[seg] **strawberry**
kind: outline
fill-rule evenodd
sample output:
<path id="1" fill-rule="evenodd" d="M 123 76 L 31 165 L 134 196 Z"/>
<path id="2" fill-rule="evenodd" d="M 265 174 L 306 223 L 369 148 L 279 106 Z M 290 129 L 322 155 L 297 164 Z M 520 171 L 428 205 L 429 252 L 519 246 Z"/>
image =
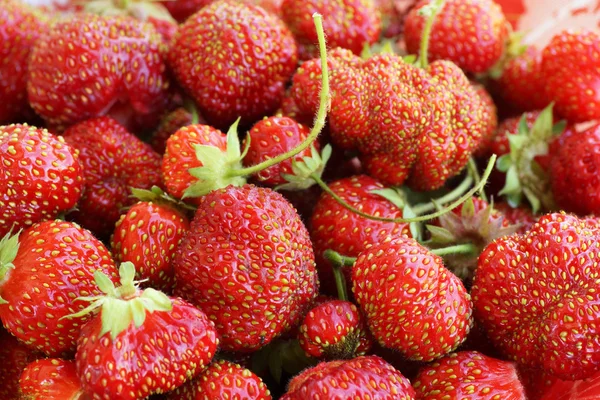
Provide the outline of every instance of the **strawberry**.
<path id="1" fill-rule="evenodd" d="M 270 392 L 262 380 L 251 371 L 237 364 L 224 360 L 219 360 L 212 364 L 194 380 L 189 382 L 167 395 L 167 400 L 201 400 L 224 399 L 234 399 L 271 400 L 271 396 Z"/>
<path id="2" fill-rule="evenodd" d="M 518 373 L 514 363 L 495 359 L 475 351 L 462 351 L 464 352 L 453 353 L 435 362 L 421 370 L 413 384 L 417 394 L 416 399 L 439 399 L 441 392 L 447 398 L 452 398 L 466 400 L 526 400 L 525 391 L 519 379 Z"/>
<path id="3" fill-rule="evenodd" d="M 18 125 L 0 126 L 0 163 L 3 167 L 0 171 L 0 237 L 5 235 L 12 229 L 16 230 L 30 226 L 36 222 L 54 218 L 61 213 L 73 208 L 81 197 L 83 186 L 82 170 L 75 149 L 65 143 L 62 137 L 55 136 L 45 130 L 31 126 L 16 124 Z"/>
<path id="4" fill-rule="evenodd" d="M 368 247 L 360 253 L 352 269 L 352 291 L 366 319 L 371 332 L 381 345 L 400 351 L 407 358 L 421 361 L 431 361 L 452 351 L 465 340 L 472 323 L 472 307 L 470 298 L 460 279 L 447 270 L 443 265 L 441 258 L 433 254 L 413 239 L 401 238 L 382 242 Z"/>
<path id="5" fill-rule="evenodd" d="M 305 370 L 290 381 L 287 393 L 280 400 L 299 400 L 316 398 L 324 400 L 347 399 L 365 400 L 369 399 L 396 400 L 410 400 L 414 399 L 415 392 L 410 383 L 401 373 L 379 357 L 373 356 L 363 356 L 348 360 L 339 360 L 321 363 L 312 368 Z"/>
<path id="6" fill-rule="evenodd" d="M 281 20 L 258 6 L 226 0 L 219 0 L 203 8 L 181 25 L 173 41 L 169 55 L 170 64 L 179 83 L 195 101 L 200 112 L 210 124 L 220 129 L 228 127 L 240 116 L 242 125 L 250 124 L 278 109 L 284 94 L 286 82 L 294 72 L 297 60 L 297 50 L 293 37 Z M 225 69 L 222 63 L 228 59 Z"/>
<path id="7" fill-rule="evenodd" d="M 169 11 L 174 18 L 179 22 L 183 22 L 189 17 L 196 12 L 205 6 L 215 1 L 213 0 L 179 0 L 175 1 L 169 0 L 162 0 L 161 2 Z"/>
<path id="8" fill-rule="evenodd" d="M 78 211 L 71 213 L 74 219 L 101 237 L 108 237 L 112 232 L 121 212 L 121 208 L 135 202 L 129 196 L 131 187 L 146 189 L 161 184 L 160 156 L 154 152 L 148 144 L 143 143 L 115 120 L 109 117 L 97 117 L 74 125 L 64 132 L 65 141 L 80 152 L 79 158 L 84 170 L 85 184 L 85 193 L 78 205 Z"/>
<path id="9" fill-rule="evenodd" d="M 475 153 L 477 157 L 486 153 L 491 141 L 492 141 L 498 127 L 498 115 L 497 108 L 492 97 L 483 85 L 473 82 L 472 85 L 482 102 L 484 114 L 483 119 L 484 126 L 482 128 L 482 133 L 480 142 Z"/>
<path id="10" fill-rule="evenodd" d="M 116 267 L 105 246 L 84 229 L 72 223 L 60 221 L 46 221 L 34 225 L 18 235 L 6 235 L 0 243 L 0 318 L 7 330 L 31 348 L 43 352 L 48 356 L 69 355 L 75 350 L 75 342 L 80 333 L 81 327 L 89 318 L 83 317 L 66 320 L 62 318 L 84 308 L 85 303 L 76 299 L 77 297 L 93 295 L 98 293 L 93 280 L 94 271 L 101 271 L 111 276 L 116 276 Z"/>
<path id="11" fill-rule="evenodd" d="M 306 230 L 295 210 L 281 195 L 269 189 L 246 185 L 240 187 L 231 186 L 213 191 L 199 199 L 198 209 L 191 223 L 190 230 L 178 248 L 174 261 L 176 280 L 176 294 L 187 299 L 204 311 L 215 324 L 221 338 L 222 348 L 227 351 L 249 352 L 261 348 L 293 325 L 318 292 L 318 282 L 315 270 L 313 250 Z"/>
<path id="12" fill-rule="evenodd" d="M 84 14 L 55 23 L 47 34 L 40 38 L 33 47 L 29 64 L 28 93 L 30 104 L 48 123 L 58 127 L 65 127 L 80 121 L 109 113 L 120 108 L 129 110 L 133 120 L 150 124 L 155 116 L 166 104 L 169 84 L 163 59 L 163 41 L 151 26 L 128 17 L 106 17 Z"/>
<path id="13" fill-rule="evenodd" d="M 20 377 L 19 384 L 21 394 L 24 399 L 33 400 L 70 400 L 85 399 L 86 397 L 82 389 L 76 370 L 75 362 L 62 359 L 44 359 L 35 361 L 30 364 L 25 368 Z"/>
<path id="14" fill-rule="evenodd" d="M 72 317 L 98 310 L 97 314 L 83 327 L 77 343 L 76 362 L 77 373 L 85 391 L 95 399 L 117 400 L 126 399 L 144 399 L 155 393 L 164 393 L 180 386 L 203 371 L 213 358 L 219 342 L 213 324 L 204 313 L 181 299 L 173 298 L 151 288 L 139 290 L 134 281 L 135 269 L 132 263 L 125 262 L 119 268 L 121 286 L 116 288 L 106 275 L 95 273 L 96 282 L 103 294 L 86 300 L 94 301 L 88 308 Z"/>
<path id="15" fill-rule="evenodd" d="M 538 218 L 534 215 L 530 209 L 522 207 L 512 208 L 508 203 L 504 202 L 499 202 L 494 204 L 494 208 L 500 212 L 501 212 L 505 219 L 508 221 L 509 225 L 518 225 L 519 227 L 516 233 L 522 234 L 527 232 L 534 225 Z"/>
<path id="16" fill-rule="evenodd" d="M 597 373 L 589 378 L 584 380 L 568 381 L 555 379 L 545 390 L 539 400 L 593 400 L 599 398 L 600 394 L 600 373 Z M 536 400 L 533 397 L 532 400 Z"/>
<path id="17" fill-rule="evenodd" d="M 48 21 L 39 11 L 18 0 L 1 0 L 0 5 L 0 18 L 3 22 L 0 27 L 0 36 L 2 43 L 0 50 L 0 97 L 9 101 L 3 101 L 0 105 L 0 124 L 16 122 L 18 118 L 23 117 L 23 112 L 28 109 L 27 88 L 28 59 L 34 43 L 37 39 L 46 34 L 48 27 Z"/>
<path id="18" fill-rule="evenodd" d="M 356 306 L 348 301 L 338 300 L 332 300 L 319 304 L 310 310 L 305 317 L 300 328 L 299 342 L 301 346 L 308 355 L 317 358 L 342 359 L 349 359 L 359 355 L 364 355 L 370 348 L 366 328 L 358 310 Z"/>
<path id="19" fill-rule="evenodd" d="M 600 118 L 600 67 L 597 61 L 597 56 L 600 49 L 600 36 L 593 32 L 576 32 L 563 31 L 554 37 L 543 50 L 541 72 L 545 85 L 545 90 L 549 100 L 554 102 L 557 113 L 571 122 L 583 122 Z"/>
<path id="20" fill-rule="evenodd" d="M 193 124 L 193 115 L 183 107 L 179 107 L 166 115 L 162 120 L 160 124 L 153 133 L 150 142 L 153 150 L 162 155 L 166 152 L 166 143 L 169 137 L 181 128 Z M 203 124 L 206 122 L 200 118 L 198 123 Z"/>
<path id="21" fill-rule="evenodd" d="M 327 34 L 328 45 L 333 48 L 339 47 L 347 49 L 359 56 L 365 45 L 371 45 L 377 41 L 381 32 L 381 15 L 373 2 L 364 0 L 334 0 L 330 1 L 318 0 L 303 1 L 299 0 L 283 0 L 282 7 L 282 18 L 290 28 L 299 46 L 300 58 L 306 60 L 318 55 L 316 31 L 311 17 L 315 12 L 324 15 L 323 24 L 324 30 Z"/>
<path id="22" fill-rule="evenodd" d="M 36 353 L 20 342 L 0 326 L 0 375 L 3 379 L 3 383 L 0 387 L 0 397 L 4 400 L 19 400 L 19 378 L 22 372 L 28 364 L 36 358 Z"/>
<path id="23" fill-rule="evenodd" d="M 574 216 L 556 213 L 542 216 L 528 233 L 498 239 L 486 247 L 480 256 L 471 293 L 473 299 L 475 315 L 486 330 L 494 345 L 508 357 L 526 366 L 539 367 L 562 379 L 581 379 L 594 375 L 600 363 L 600 346 L 596 324 L 597 285 L 599 278 L 595 266 L 597 242 L 600 234 L 597 221 L 579 219 Z"/>
<path id="24" fill-rule="evenodd" d="M 571 134 L 562 141 L 561 145 L 557 146 L 556 153 L 551 155 L 550 181 L 553 195 L 558 206 L 563 210 L 583 215 L 600 213 L 600 184 L 597 171 L 600 167 L 600 124 L 595 124 L 582 132 Z"/>

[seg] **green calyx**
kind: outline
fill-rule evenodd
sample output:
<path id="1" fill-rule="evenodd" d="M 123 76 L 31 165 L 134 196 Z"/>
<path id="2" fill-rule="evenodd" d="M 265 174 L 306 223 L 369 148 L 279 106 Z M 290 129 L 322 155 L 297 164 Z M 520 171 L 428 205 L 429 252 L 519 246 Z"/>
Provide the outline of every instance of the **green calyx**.
<path id="1" fill-rule="evenodd" d="M 541 112 L 531 128 L 528 127 L 525 115 L 520 120 L 517 134 L 508 135 L 510 152 L 500 157 L 497 162 L 497 169 L 506 173 L 506 182 L 499 194 L 506 197 L 508 203 L 513 207 L 518 207 L 524 197 L 529 201 L 535 214 L 543 210 L 555 210 L 555 205 L 547 172 L 535 161 L 536 157 L 548 155 L 550 140 L 564 131 L 566 124 L 563 120 L 553 125 L 552 103 Z"/>
<path id="2" fill-rule="evenodd" d="M 109 277 L 99 270 L 94 273 L 95 282 L 103 295 L 91 297 L 80 297 L 79 300 L 90 302 L 89 306 L 77 313 L 69 315 L 63 318 L 77 318 L 101 310 L 102 329 L 99 336 L 109 333 L 113 340 L 133 322 L 138 329 L 144 323 L 147 313 L 158 312 L 167 312 L 172 310 L 172 303 L 168 296 L 161 292 L 151 288 L 140 291 L 138 287 L 139 282 L 134 281 L 135 273 L 135 266 L 130 262 L 125 262 L 120 265 L 119 271 L 120 279 L 120 286 L 116 287 Z"/>
<path id="3" fill-rule="evenodd" d="M 524 36 L 523 32 L 518 31 L 516 32 L 511 32 L 508 39 L 503 55 L 498 62 L 487 71 L 487 76 L 496 80 L 501 78 L 507 63 L 525 53 L 528 47 L 522 41 Z"/>
<path id="4" fill-rule="evenodd" d="M 328 144 L 323 149 L 321 155 L 312 144 L 311 146 L 311 155 L 302 158 L 302 160 L 293 160 L 292 165 L 292 174 L 282 174 L 282 177 L 288 182 L 274 188 L 277 190 L 305 190 L 317 182 L 312 178 L 313 174 L 319 177 L 321 177 L 332 152 L 332 147 Z"/>
<path id="5" fill-rule="evenodd" d="M 20 231 L 13 235 L 10 230 L 0 241 L 0 289 L 6 281 L 10 270 L 15 268 L 13 262 L 17 255 L 19 248 L 19 240 Z M 0 304 L 6 304 L 7 302 L 0 297 Z"/>
<path id="6" fill-rule="evenodd" d="M 132 196 L 136 199 L 143 202 L 149 202 L 162 204 L 170 206 L 176 208 L 180 208 L 188 210 L 195 211 L 196 208 L 182 201 L 178 200 L 166 193 L 158 186 L 154 186 L 150 189 L 131 188 Z"/>

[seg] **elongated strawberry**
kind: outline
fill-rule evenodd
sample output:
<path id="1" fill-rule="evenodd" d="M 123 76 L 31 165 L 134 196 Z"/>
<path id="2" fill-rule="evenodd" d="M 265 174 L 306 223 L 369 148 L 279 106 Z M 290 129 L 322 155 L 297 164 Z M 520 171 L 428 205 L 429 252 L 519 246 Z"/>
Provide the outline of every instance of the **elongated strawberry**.
<path id="1" fill-rule="evenodd" d="M 86 398 L 77 375 L 76 370 L 75 362 L 62 359 L 55 359 L 49 358 L 35 361 L 28 365 L 21 374 L 19 382 L 20 391 L 22 398 L 29 400 L 77 400 Z"/>
<path id="2" fill-rule="evenodd" d="M 514 363 L 495 359 L 474 351 L 464 351 L 451 354 L 422 369 L 413 384 L 417 394 L 416 399 L 439 399 L 441 393 L 448 398 L 453 398 L 465 400 L 526 400 L 525 391 L 519 379 L 518 373 Z"/>
<path id="3" fill-rule="evenodd" d="M 45 130 L 31 126 L 18 125 L 0 126 L 0 163 L 3 167 L 0 171 L 0 236 L 6 235 L 11 229 L 16 230 L 30 226 L 39 221 L 55 218 L 58 214 L 73 208 L 81 197 L 83 186 L 82 170 L 75 149 L 65 143 L 62 137 L 57 137 Z"/>
<path id="4" fill-rule="evenodd" d="M 22 372 L 30 362 L 34 361 L 39 355 L 22 343 L 0 326 L 0 375 L 4 379 L 0 388 L 0 398 L 7 400 L 19 400 L 19 378 Z"/>
<path id="5" fill-rule="evenodd" d="M 116 267 L 106 247 L 87 231 L 72 223 L 60 221 L 47 221 L 36 224 L 19 234 L 5 236 L 0 243 L 0 318 L 6 329 L 31 348 L 39 350 L 49 356 L 68 355 L 75 351 L 75 342 L 80 333 L 81 327 L 89 318 L 85 316 L 68 320 L 61 319 L 84 308 L 86 303 L 75 298 L 98 294 L 93 279 L 94 271 L 102 271 L 116 280 Z"/>

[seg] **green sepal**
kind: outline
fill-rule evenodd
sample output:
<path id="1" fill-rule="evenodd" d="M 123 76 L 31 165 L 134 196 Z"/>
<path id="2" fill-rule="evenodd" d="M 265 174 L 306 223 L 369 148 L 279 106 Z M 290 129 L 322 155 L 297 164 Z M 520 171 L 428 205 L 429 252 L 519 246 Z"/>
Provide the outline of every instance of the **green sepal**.
<path id="1" fill-rule="evenodd" d="M 402 209 L 407 206 L 406 196 L 402 190 L 397 188 L 386 188 L 382 189 L 376 189 L 369 192 L 375 194 L 384 198 L 394 204 L 397 208 Z"/>
<path id="2" fill-rule="evenodd" d="M 321 177 L 325 169 L 327 163 L 332 153 L 332 148 L 330 145 L 326 145 L 320 154 L 311 143 L 311 155 L 303 157 L 302 160 L 292 160 L 292 174 L 284 174 L 280 175 L 289 183 L 282 184 L 276 187 L 275 190 L 305 190 L 317 182 L 312 177 L 316 175 L 319 179 Z"/>
<path id="3" fill-rule="evenodd" d="M 173 208 L 178 209 L 188 210 L 195 211 L 196 207 L 176 199 L 163 191 L 160 187 L 156 186 L 152 186 L 151 189 L 143 189 L 131 187 L 131 196 L 139 201 L 156 203 L 173 207 Z M 125 208 L 127 209 L 132 207 L 130 206 Z"/>
<path id="4" fill-rule="evenodd" d="M 6 281 L 9 270 L 15 268 L 13 262 L 17 256 L 20 245 L 19 238 L 21 231 L 20 229 L 16 234 L 12 234 L 12 229 L 0 240 L 0 288 L 5 281 Z M 0 304 L 7 304 L 8 302 L 0 297 Z"/>
<path id="5" fill-rule="evenodd" d="M 410 222 L 409 225 L 409 229 L 413 238 L 419 242 L 421 242 L 423 238 L 423 224 L 420 222 Z M 403 218 L 413 218 L 418 216 L 407 203 L 402 209 L 403 213 L 402 214 Z"/>

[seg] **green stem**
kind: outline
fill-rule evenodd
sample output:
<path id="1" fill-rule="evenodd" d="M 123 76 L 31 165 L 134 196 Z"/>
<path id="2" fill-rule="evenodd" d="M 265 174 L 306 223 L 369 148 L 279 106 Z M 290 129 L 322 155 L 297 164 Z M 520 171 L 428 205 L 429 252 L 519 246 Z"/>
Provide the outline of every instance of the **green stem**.
<path id="1" fill-rule="evenodd" d="M 184 103 L 183 107 L 190 113 L 192 117 L 191 121 L 191 125 L 195 125 L 199 123 L 199 115 L 198 110 L 194 102 L 194 101 L 189 98 L 184 99 Z"/>
<path id="2" fill-rule="evenodd" d="M 327 250 L 324 252 L 324 256 L 332 265 L 334 276 L 338 293 L 338 298 L 341 300 L 348 301 L 349 297 L 347 291 L 347 283 L 342 269 L 347 266 L 352 266 L 356 260 L 356 258 L 343 256 L 340 254 L 332 250 Z"/>
<path id="3" fill-rule="evenodd" d="M 447 247 L 443 248 L 434 249 L 430 249 L 430 252 L 439 256 L 449 255 L 454 254 L 472 254 L 477 253 L 478 249 L 476 245 L 469 243 L 461 244 Z"/>
<path id="4" fill-rule="evenodd" d="M 355 257 L 344 256 L 333 250 L 328 249 L 324 253 L 324 257 L 330 262 L 335 265 L 342 267 L 349 267 L 353 266 L 356 261 Z"/>
<path id="5" fill-rule="evenodd" d="M 458 186 L 454 189 L 440 198 L 436 199 L 436 203 L 441 204 L 445 204 L 455 200 L 463 194 L 472 185 L 474 181 L 472 176 L 469 173 Z M 418 204 L 412 207 L 413 212 L 417 215 L 433 211 L 437 208 L 433 202 L 427 202 L 429 203 Z"/>
<path id="6" fill-rule="evenodd" d="M 480 182 L 464 195 L 449 205 L 433 213 L 412 218 L 395 218 L 395 219 L 376 216 L 364 213 L 347 203 L 328 187 L 317 174 L 312 174 L 311 177 L 322 189 L 324 191 L 331 196 L 343 207 L 356 214 L 364 218 L 376 221 L 399 223 L 421 222 L 433 219 L 445 214 L 458 206 L 470 198 L 483 188 L 494 167 L 497 156 L 496 155 L 492 155 L 485 170 Z"/>
<path id="7" fill-rule="evenodd" d="M 329 78 L 327 60 L 327 52 L 321 14 L 315 13 L 313 18 L 317 33 L 319 46 L 322 73 L 322 77 L 319 107 L 313 128 L 307 138 L 295 148 L 287 152 L 253 166 L 245 168 L 231 170 L 227 175 L 228 177 L 253 175 L 285 160 L 291 158 L 300 153 L 309 147 L 313 141 L 317 138 L 325 124 L 328 110 L 330 104 L 329 93 Z"/>
<path id="8" fill-rule="evenodd" d="M 476 183 L 480 183 L 481 179 L 475 160 L 471 157 L 469 158 L 468 167 L 470 175 L 474 178 Z M 487 197 L 483 188 L 480 192 L 480 196 L 484 201 L 488 202 L 488 201 Z"/>
<path id="9" fill-rule="evenodd" d="M 443 6 L 444 0 L 434 0 L 434 2 L 425 7 L 429 7 L 429 15 L 426 14 L 427 18 L 422 34 L 419 53 L 419 58 L 417 64 L 422 68 L 428 68 L 428 51 L 431 33 L 433 25 L 435 21 L 436 16 Z"/>

